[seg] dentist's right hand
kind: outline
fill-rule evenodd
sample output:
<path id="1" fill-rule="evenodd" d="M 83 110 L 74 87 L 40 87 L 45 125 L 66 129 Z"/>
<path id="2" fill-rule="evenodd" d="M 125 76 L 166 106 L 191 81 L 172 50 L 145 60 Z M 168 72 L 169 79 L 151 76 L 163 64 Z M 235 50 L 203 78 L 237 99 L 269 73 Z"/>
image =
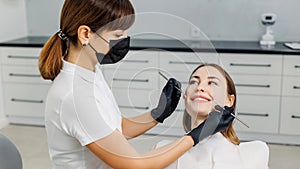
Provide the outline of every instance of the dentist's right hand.
<path id="1" fill-rule="evenodd" d="M 234 117 L 230 115 L 232 114 L 230 113 L 234 113 L 234 108 L 225 106 L 223 109 L 213 110 L 215 111 L 210 112 L 207 119 L 195 128 L 193 129 L 188 133 L 185 135 L 189 135 L 193 138 L 194 142 L 194 146 L 199 143 L 199 141 L 203 140 L 205 138 L 218 132 L 226 130 L 228 126 L 234 119 Z"/>
<path id="2" fill-rule="evenodd" d="M 157 122 L 162 123 L 163 123 L 163 121 L 173 113 L 177 106 L 181 96 L 181 91 L 179 90 L 181 87 L 181 83 L 175 79 L 174 78 L 170 78 L 164 87 L 160 96 L 160 98 L 157 107 L 152 110 L 151 111 L 151 115 Z"/>

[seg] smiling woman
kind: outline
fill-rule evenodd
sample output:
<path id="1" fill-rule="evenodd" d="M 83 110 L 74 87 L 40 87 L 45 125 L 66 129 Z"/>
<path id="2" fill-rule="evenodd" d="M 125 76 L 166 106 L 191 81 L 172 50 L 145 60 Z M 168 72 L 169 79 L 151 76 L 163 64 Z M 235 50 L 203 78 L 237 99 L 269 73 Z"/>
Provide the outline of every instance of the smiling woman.
<path id="1" fill-rule="evenodd" d="M 184 169 L 188 168 L 211 169 L 268 169 L 269 150 L 267 144 L 261 141 L 255 141 L 240 143 L 240 142 L 231 122 L 224 131 L 216 133 L 204 139 L 187 152 L 176 161 L 167 167 L 169 169 Z M 232 110 L 233 114 L 236 106 L 236 92 L 234 82 L 226 71 L 218 65 L 214 64 L 204 64 L 197 67 L 192 73 L 189 79 L 189 83 L 183 96 L 185 103 L 185 110 L 183 120 L 183 125 L 186 132 L 191 130 L 204 123 L 204 131 L 207 126 L 206 122 L 212 115 L 215 111 L 217 105 L 225 108 L 224 112 Z M 156 147 L 159 147 L 169 142 L 165 140 L 158 143 Z M 199 135 L 204 135 L 207 133 L 203 132 Z"/>
<path id="2" fill-rule="evenodd" d="M 183 118 L 183 124 L 185 131 L 187 131 L 203 122 L 207 117 L 209 112 L 213 109 L 215 105 L 219 105 L 231 107 L 235 110 L 236 104 L 236 91 L 234 83 L 232 79 L 228 73 L 224 69 L 218 65 L 214 64 L 204 64 L 197 67 L 192 73 L 189 79 L 189 84 L 184 95 L 185 103 L 185 107 L 186 107 Z M 233 143 L 238 145 L 240 142 L 235 132 L 231 123 L 226 130 L 221 133 Z"/>

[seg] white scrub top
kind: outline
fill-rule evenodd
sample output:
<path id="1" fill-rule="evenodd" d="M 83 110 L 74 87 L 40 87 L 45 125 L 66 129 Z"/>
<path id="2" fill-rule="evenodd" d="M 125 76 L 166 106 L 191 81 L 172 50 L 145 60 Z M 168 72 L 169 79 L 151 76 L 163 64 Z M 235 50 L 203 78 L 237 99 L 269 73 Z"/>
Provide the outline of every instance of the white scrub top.
<path id="1" fill-rule="evenodd" d="M 167 169 L 268 169 L 269 149 L 265 142 L 259 141 L 255 141 L 240 143 L 240 145 L 235 145 L 228 140 L 220 133 L 215 133 L 217 134 L 211 136 L 200 142 L 183 155 L 176 161 L 172 164 L 167 167 Z M 165 140 L 158 143 L 156 147 L 160 147 L 170 142 Z"/>
<path id="2" fill-rule="evenodd" d="M 63 67 L 59 74 L 55 79 L 48 93 L 45 111 L 45 124 L 47 132 L 49 151 L 53 169 L 96 169 L 109 168 L 106 164 L 93 154 L 86 146 L 86 145 L 102 138 L 110 134 L 116 130 L 122 131 L 121 126 L 121 114 L 113 95 L 102 74 L 99 63 L 95 67 L 95 72 L 90 71 L 68 62 L 63 61 Z"/>

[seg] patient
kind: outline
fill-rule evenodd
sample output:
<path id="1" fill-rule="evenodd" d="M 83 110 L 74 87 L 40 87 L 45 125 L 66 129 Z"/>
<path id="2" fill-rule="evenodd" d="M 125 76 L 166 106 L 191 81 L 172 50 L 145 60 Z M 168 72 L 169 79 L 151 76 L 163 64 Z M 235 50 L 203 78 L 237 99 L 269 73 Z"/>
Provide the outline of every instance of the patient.
<path id="1" fill-rule="evenodd" d="M 268 167 L 269 149 L 265 142 L 257 141 L 246 142 L 240 143 L 231 123 L 228 127 L 226 131 L 220 132 L 208 137 L 192 148 L 171 165 L 166 168 L 171 169 L 188 169 L 192 168 L 207 169 L 267 169 Z M 187 132 L 200 124 L 207 118 L 209 113 L 213 110 L 215 105 L 217 104 L 223 107 L 226 106 L 236 108 L 236 92 L 234 83 L 230 76 L 219 66 L 215 64 L 204 64 L 197 67 L 192 73 L 190 77 L 188 86 L 183 97 L 185 102 L 185 110 L 183 120 L 183 126 L 186 132 Z M 160 141 L 156 147 L 160 147 L 169 141 Z"/>

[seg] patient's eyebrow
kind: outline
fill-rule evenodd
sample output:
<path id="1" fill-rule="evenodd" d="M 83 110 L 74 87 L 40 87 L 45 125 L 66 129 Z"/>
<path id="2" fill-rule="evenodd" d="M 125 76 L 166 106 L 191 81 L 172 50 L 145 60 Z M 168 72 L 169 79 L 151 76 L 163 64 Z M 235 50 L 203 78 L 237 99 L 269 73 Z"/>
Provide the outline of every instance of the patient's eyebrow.
<path id="1" fill-rule="evenodd" d="M 218 77 L 212 76 L 206 77 L 209 79 L 216 79 L 220 81 L 221 81 Z"/>
<path id="2" fill-rule="evenodd" d="M 199 80 L 200 80 L 200 77 L 199 76 L 195 76 L 195 75 L 191 77 L 190 80 L 193 78 L 195 78 Z"/>

